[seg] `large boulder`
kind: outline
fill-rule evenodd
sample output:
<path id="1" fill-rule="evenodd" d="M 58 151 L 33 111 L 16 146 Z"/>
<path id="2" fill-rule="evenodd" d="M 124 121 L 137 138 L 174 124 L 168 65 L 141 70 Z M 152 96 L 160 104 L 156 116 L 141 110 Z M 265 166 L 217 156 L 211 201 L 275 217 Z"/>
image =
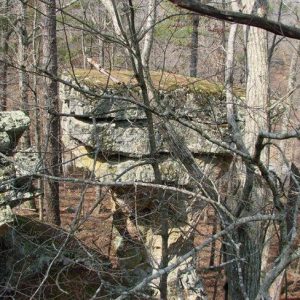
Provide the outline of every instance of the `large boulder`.
<path id="1" fill-rule="evenodd" d="M 23 132 L 29 127 L 30 121 L 29 117 L 21 111 L 6 111 L 4 112 L 0 112 L 0 152 L 4 154 L 0 159 L 0 180 L 2 184 L 0 186 L 0 238 L 8 228 L 7 225 L 13 221 L 13 214 L 10 205 L 10 199 L 7 198 L 7 195 L 9 195 L 10 189 L 13 188 L 13 183 L 3 184 L 7 179 L 10 182 L 11 179 L 16 179 L 16 173 L 14 161 L 13 157 L 10 155 L 17 145 L 17 143 Z"/>
<path id="2" fill-rule="evenodd" d="M 168 208 L 170 234 L 169 238 L 170 264 L 194 247 L 193 235 L 188 233 L 191 229 L 185 224 L 193 219 L 192 215 L 202 209 L 206 205 L 190 199 L 184 194 L 172 192 L 166 190 L 162 191 L 154 187 L 141 187 L 134 182 L 155 183 L 154 171 L 151 163 L 148 124 L 145 111 L 141 101 L 141 94 L 133 78 L 133 74 L 128 71 L 114 71 L 112 75 L 120 80 L 122 84 L 115 84 L 102 75 L 92 71 L 76 70 L 76 80 L 71 76 L 66 75 L 62 78 L 69 84 L 60 86 L 60 96 L 62 103 L 62 130 L 63 134 L 62 139 L 65 147 L 64 156 L 64 166 L 71 164 L 77 168 L 91 172 L 98 182 L 111 184 L 122 181 L 122 187 L 111 188 L 116 209 L 113 212 L 114 242 L 121 267 L 131 280 L 129 284 L 134 285 L 143 277 L 145 272 L 149 274 L 160 266 L 162 255 L 161 222 L 160 207 L 162 203 L 166 203 Z M 216 139 L 230 142 L 227 135 L 226 110 L 222 87 L 205 81 L 168 73 L 151 72 L 154 84 L 158 90 L 159 96 L 156 102 L 151 101 L 151 107 L 165 117 L 172 115 L 171 125 L 178 136 L 178 145 L 185 143 L 193 155 L 198 165 L 209 178 L 221 178 L 228 168 L 231 157 L 227 151 L 203 138 L 201 134 L 182 124 L 188 122 Z M 170 149 L 166 137 L 161 134 L 159 127 L 163 121 L 155 115 L 154 120 L 155 140 L 158 148 L 155 156 L 161 173 L 162 181 L 167 185 L 194 190 L 198 187 L 194 180 Z M 183 291 L 191 299 L 196 299 L 203 287 L 197 275 L 192 258 L 169 275 L 170 299 L 178 299 L 176 287 L 179 275 Z M 79 89 L 86 92 L 80 94 Z M 176 117 L 182 123 L 175 121 Z"/>
<path id="3" fill-rule="evenodd" d="M 150 149 L 147 119 L 144 109 L 141 103 L 140 91 L 135 87 L 130 90 L 130 86 L 135 85 L 133 74 L 128 71 L 115 71 L 111 74 L 124 84 L 117 85 L 95 71 L 76 70 L 76 81 L 72 76 L 64 75 L 63 79 L 70 85 L 60 85 L 60 96 L 62 103 L 62 113 L 66 115 L 62 118 L 63 142 L 67 152 L 71 151 L 70 155 L 65 157 L 65 162 L 75 157 L 74 165 L 95 172 L 96 177 L 101 181 L 139 181 L 154 182 L 153 169 L 146 159 L 150 153 Z M 159 112 L 166 116 L 171 113 L 181 120 L 190 122 L 215 138 L 228 141 L 226 133 L 226 111 L 223 91 L 221 86 L 192 78 L 167 73 L 151 72 L 154 83 L 159 89 L 159 100 L 151 105 Z M 189 149 L 197 157 L 197 161 L 202 167 L 207 161 L 207 156 L 211 157 L 214 165 L 224 163 L 224 157 L 229 157 L 227 151 L 205 139 L 195 131 L 175 121 L 170 122 L 179 138 L 178 143 L 185 143 Z M 182 165 L 171 154 L 167 142 L 158 129 L 160 120 L 156 119 L 155 124 L 155 138 L 162 174 L 166 181 L 186 185 L 190 180 Z M 86 92 L 82 93 L 79 89 Z"/>

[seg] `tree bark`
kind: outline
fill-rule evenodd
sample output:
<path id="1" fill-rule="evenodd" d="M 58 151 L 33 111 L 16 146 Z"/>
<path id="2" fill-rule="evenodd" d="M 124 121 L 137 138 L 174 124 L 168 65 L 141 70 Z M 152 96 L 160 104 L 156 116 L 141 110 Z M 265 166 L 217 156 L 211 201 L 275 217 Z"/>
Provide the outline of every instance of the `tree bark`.
<path id="1" fill-rule="evenodd" d="M 56 5 L 55 1 L 51 1 L 43 4 L 43 11 L 44 15 L 43 22 L 43 62 L 45 70 L 54 77 L 45 79 L 45 84 L 44 97 L 46 106 L 48 110 L 46 139 L 45 143 L 46 145 L 46 159 L 45 164 L 47 173 L 51 175 L 59 177 L 61 172 L 60 163 L 61 162 L 60 155 L 60 126 L 59 109 L 58 88 L 58 84 L 56 79 L 58 67 L 57 56 L 56 27 Z M 53 224 L 60 225 L 59 192 L 59 183 L 56 181 L 48 179 L 46 183 L 45 188 L 45 197 L 47 205 L 46 209 L 47 211 L 47 220 Z"/>
<path id="2" fill-rule="evenodd" d="M 144 39 L 144 44 L 141 53 L 141 57 L 143 65 L 146 70 L 149 70 L 149 63 L 151 52 L 153 41 L 154 27 L 156 20 L 157 2 L 159 1 L 155 0 L 151 0 L 148 4 L 148 9 L 146 23 L 144 29 L 146 32 Z"/>
<path id="3" fill-rule="evenodd" d="M 198 56 L 198 37 L 199 33 L 198 29 L 200 18 L 200 16 L 198 15 L 193 15 L 192 18 L 192 28 L 191 43 L 190 50 L 191 48 L 190 63 L 190 76 L 193 77 L 197 77 Z"/>
<path id="4" fill-rule="evenodd" d="M 35 122 L 34 129 L 35 145 L 38 153 L 38 157 L 41 162 L 43 161 L 42 148 L 42 135 L 44 124 L 41 112 L 41 102 L 39 98 L 38 91 L 38 74 L 34 73 L 32 77 L 32 87 L 34 107 L 33 112 Z M 38 24 L 39 11 L 38 6 L 38 0 L 34 0 L 34 11 L 32 27 L 33 27 L 32 40 L 32 61 L 34 66 L 39 66 L 39 61 L 40 54 L 39 52 L 41 39 L 37 36 L 36 31 Z M 44 220 L 44 195 L 43 193 L 38 197 L 39 215 L 39 220 L 42 221 Z M 44 191 L 44 182 L 41 178 L 37 180 L 37 186 L 39 190 Z"/>
<path id="5" fill-rule="evenodd" d="M 29 40 L 26 26 L 27 14 L 27 2 L 23 1 L 19 1 L 19 14 L 18 33 L 19 45 L 18 43 L 19 65 L 19 87 L 21 95 L 21 107 L 25 114 L 29 116 L 30 112 L 29 103 L 29 88 L 30 90 L 29 81 L 29 76 L 27 70 L 29 65 L 28 60 L 28 54 Z M 29 127 L 23 134 L 21 140 L 21 145 L 23 149 L 31 148 L 31 132 Z M 24 207 L 28 207 L 29 209 L 36 210 L 35 200 L 32 199 L 27 202 L 23 203 Z"/>
<path id="6" fill-rule="evenodd" d="M 20 8 L 19 17 L 18 35 L 19 41 L 18 49 L 19 55 L 19 86 L 21 94 L 21 106 L 23 111 L 29 116 L 30 109 L 29 108 L 29 77 L 26 69 L 28 65 L 28 52 L 29 40 L 27 32 L 26 24 L 27 12 L 27 3 L 21 0 L 19 3 L 19 10 Z M 30 148 L 31 146 L 30 133 L 30 129 L 28 129 L 23 133 L 22 140 L 22 144 L 23 148 Z"/>
<path id="7" fill-rule="evenodd" d="M 246 98 L 247 112 L 245 122 L 245 144 L 251 154 L 253 154 L 256 140 L 258 132 L 262 130 L 268 130 L 269 126 L 268 121 L 268 93 L 269 89 L 268 66 L 268 55 L 267 32 L 261 29 L 251 27 L 246 29 L 247 31 L 247 74 L 247 83 Z M 266 153 L 263 153 L 264 157 L 261 160 L 266 161 Z M 250 12 L 253 6 L 247 6 L 247 8 Z M 254 5 L 253 0 L 252 3 Z"/>
<path id="8" fill-rule="evenodd" d="M 285 110 L 282 119 L 282 132 L 288 131 L 292 127 L 291 120 L 293 109 L 294 92 L 296 88 L 297 70 L 298 63 L 300 52 L 300 41 L 297 41 L 291 60 L 289 73 L 287 95 L 288 93 L 288 95 L 284 104 Z M 290 146 L 291 146 L 291 150 L 297 148 L 292 146 L 291 142 L 286 140 L 282 140 L 280 143 L 280 147 L 285 155 L 287 155 L 288 144 Z M 286 170 L 288 166 L 285 166 L 285 162 L 283 157 L 282 157 L 281 162 L 282 171 Z"/>
<path id="9" fill-rule="evenodd" d="M 242 137 L 240 129 L 236 121 L 236 112 L 235 101 L 232 91 L 232 71 L 234 64 L 234 39 L 236 32 L 236 25 L 232 25 L 228 40 L 227 58 L 225 80 L 227 104 L 227 117 L 231 134 L 237 149 L 251 155 L 255 154 L 255 145 L 259 131 L 264 130 L 268 130 L 268 119 L 267 115 L 269 79 L 268 81 L 267 33 L 261 29 L 255 28 L 247 28 L 247 81 L 246 102 L 245 129 Z M 262 224 L 248 224 L 235 231 L 232 235 L 228 235 L 225 239 L 226 243 L 224 247 L 226 250 L 225 260 L 238 259 L 237 262 L 227 265 L 225 268 L 228 284 L 228 299 L 255 299 L 260 287 L 260 280 L 262 253 L 264 236 L 262 233 Z M 230 206 L 235 207 L 235 215 L 236 217 L 254 214 L 262 203 L 266 193 L 262 186 L 256 180 L 257 175 L 249 162 L 245 161 L 238 161 L 237 177 L 243 182 L 243 188 L 236 194 L 229 197 L 239 199 Z M 248 12 L 253 12 L 254 5 L 254 1 L 244 1 L 245 7 Z M 260 158 L 263 163 L 267 163 L 267 154 L 265 149 Z M 258 9 L 257 13 L 263 15 L 265 6 L 262 5 Z M 262 0 L 259 4 L 264 4 Z"/>
<path id="10" fill-rule="evenodd" d="M 8 19 L 10 0 L 4 0 L 6 1 L 2 1 L 1 7 L 1 11 L 3 11 L 4 17 L 2 21 L 2 24 L 0 34 L 0 111 L 5 111 L 7 108 L 7 98 L 8 68 L 7 60 L 8 58 L 8 51 L 9 49 L 8 44 L 8 40 L 11 32 L 10 31 L 9 26 Z"/>

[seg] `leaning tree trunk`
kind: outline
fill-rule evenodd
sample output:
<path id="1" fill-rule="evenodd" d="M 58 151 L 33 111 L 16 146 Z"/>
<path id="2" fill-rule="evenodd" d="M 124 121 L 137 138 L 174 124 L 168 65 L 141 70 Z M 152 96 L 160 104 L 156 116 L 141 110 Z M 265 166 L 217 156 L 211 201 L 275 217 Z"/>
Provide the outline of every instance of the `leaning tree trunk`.
<path id="1" fill-rule="evenodd" d="M 43 60 L 44 68 L 49 77 L 45 79 L 45 92 L 44 97 L 46 106 L 48 111 L 46 127 L 46 134 L 45 138 L 46 152 L 45 160 L 46 172 L 50 175 L 59 177 L 61 172 L 60 163 L 60 121 L 59 114 L 58 83 L 56 79 L 58 66 L 57 59 L 56 25 L 56 5 L 55 1 L 51 1 L 43 3 L 43 10 L 44 14 L 43 23 Z M 48 178 L 45 185 L 45 193 L 47 216 L 48 221 L 57 225 L 60 225 L 59 194 L 59 182 Z"/>

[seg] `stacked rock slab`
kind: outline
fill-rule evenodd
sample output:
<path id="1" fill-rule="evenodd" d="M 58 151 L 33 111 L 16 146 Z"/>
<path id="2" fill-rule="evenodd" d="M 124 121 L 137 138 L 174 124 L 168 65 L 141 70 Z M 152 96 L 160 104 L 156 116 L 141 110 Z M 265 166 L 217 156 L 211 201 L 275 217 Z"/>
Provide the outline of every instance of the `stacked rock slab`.
<path id="1" fill-rule="evenodd" d="M 5 232 L 9 223 L 13 221 L 13 216 L 10 205 L 7 195 L 12 184 L 3 184 L 6 180 L 15 179 L 16 175 L 14 160 L 12 155 L 14 150 L 17 145 L 19 139 L 24 131 L 29 127 L 30 121 L 29 117 L 20 111 L 11 111 L 7 112 L 0 112 L 0 151 L 3 155 L 0 158 L 0 236 Z"/>
<path id="2" fill-rule="evenodd" d="M 123 188 L 113 188 L 117 208 L 114 217 L 118 235 L 134 235 L 132 227 L 137 227 L 139 234 L 146 243 L 140 246 L 140 252 L 135 252 L 139 259 L 130 266 L 123 253 L 127 252 L 125 239 L 115 239 L 121 259 L 126 268 L 136 268 L 146 251 L 154 253 L 148 260 L 152 268 L 158 267 L 160 259 L 158 252 L 161 246 L 159 231 L 159 201 L 167 201 L 170 205 L 170 228 L 169 247 L 173 249 L 181 249 L 182 254 L 193 247 L 192 236 L 188 237 L 188 228 L 184 225 L 190 217 L 187 212 L 189 201 L 185 195 L 164 192 L 165 199 L 157 199 L 158 193 L 156 189 L 135 187 L 134 182 L 155 183 L 153 168 L 149 162 L 150 148 L 146 115 L 143 107 L 139 89 L 135 85 L 132 74 L 127 71 L 115 71 L 111 74 L 123 83 L 118 85 L 96 71 L 76 70 L 76 77 L 67 74 L 62 78 L 69 84 L 60 86 L 60 95 L 62 103 L 62 130 L 63 134 L 62 138 L 65 148 L 64 165 L 71 163 L 77 168 L 91 172 L 99 182 L 111 184 L 115 182 L 124 183 Z M 167 73 L 152 72 L 153 83 L 159 91 L 159 100 L 152 104 L 153 109 L 163 116 L 173 115 L 181 121 L 195 126 L 217 139 L 226 141 L 226 120 L 224 99 L 221 87 L 204 81 Z M 225 150 L 206 140 L 199 133 L 171 119 L 172 126 L 179 137 L 178 143 L 185 143 L 194 156 L 201 169 L 211 178 L 218 178 L 226 171 L 230 156 Z M 191 189 L 195 187 L 194 182 L 179 160 L 171 152 L 166 141 L 157 128 L 161 119 L 155 115 L 155 139 L 157 147 L 157 158 L 163 182 L 169 185 Z M 190 276 L 186 281 L 192 282 L 196 290 L 195 276 L 196 272 L 189 267 Z M 176 271 L 168 277 L 175 285 Z M 171 262 L 179 255 L 174 250 L 174 255 L 170 254 Z M 121 224 L 122 217 L 116 217 L 120 214 L 129 217 Z M 136 249 L 139 242 L 133 238 Z M 147 266 L 144 266 L 143 272 L 147 272 Z M 141 280 L 141 272 L 136 277 Z M 188 299 L 194 299 L 191 293 Z M 181 274 L 185 274 L 182 269 Z"/>

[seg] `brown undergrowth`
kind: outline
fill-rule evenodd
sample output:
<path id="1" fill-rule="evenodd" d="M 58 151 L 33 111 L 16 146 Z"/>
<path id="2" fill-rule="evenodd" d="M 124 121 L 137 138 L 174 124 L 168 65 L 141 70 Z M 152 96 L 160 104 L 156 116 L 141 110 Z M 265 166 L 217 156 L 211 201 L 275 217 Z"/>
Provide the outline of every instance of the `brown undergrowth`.
<path id="1" fill-rule="evenodd" d="M 89 187 L 77 186 L 67 183 L 61 185 L 61 213 L 62 227 L 65 231 L 65 235 L 74 225 L 74 219 L 77 218 L 81 223 L 75 232 L 74 238 L 83 245 L 100 260 L 107 264 L 105 272 L 109 273 L 105 279 L 112 285 L 122 287 L 122 274 L 118 268 L 118 264 L 112 242 L 113 233 L 112 228 L 112 222 L 111 203 L 109 194 L 104 195 L 102 202 L 92 211 L 95 203 L 95 187 Z M 42 298 L 39 292 L 39 297 L 43 299 L 90 299 L 101 284 L 101 280 L 96 271 L 79 263 L 67 268 L 65 273 L 61 271 L 61 265 L 56 265 L 41 291 L 44 293 Z M 204 249 L 198 256 L 198 267 L 199 273 L 203 279 L 207 295 L 209 300 L 219 300 L 224 299 L 224 287 L 226 282 L 223 268 L 215 268 L 222 263 L 222 258 L 220 248 L 221 244 L 218 240 L 215 245 L 211 245 Z M 288 271 L 284 281 L 281 300 L 286 299 L 292 300 L 300 299 L 300 277 L 299 272 L 300 264 L 296 261 Z M 212 234 L 214 229 L 215 217 L 212 210 L 208 209 L 204 216 L 200 220 L 197 229 L 198 233 L 195 239 L 195 244 L 199 244 L 205 240 Z M 16 299 L 29 299 L 29 295 L 37 288 L 37 282 L 40 282 L 43 277 L 42 271 L 39 278 L 29 278 L 20 284 L 19 287 L 22 291 Z M 18 209 L 17 213 L 34 220 L 38 220 L 38 214 L 34 212 L 24 209 Z M 104 286 L 97 299 L 108 299 L 113 296 Z M 270 249 L 271 253 L 270 257 L 276 257 L 277 251 L 277 246 L 275 237 Z M 52 232 L 47 229 L 50 225 L 39 225 L 45 226 L 44 230 L 49 237 L 57 235 L 57 228 Z M 61 272 L 59 279 L 59 286 L 57 286 L 57 274 Z M 83 199 L 83 204 L 79 212 L 79 203 Z M 72 246 L 78 249 L 77 242 Z M 211 256 L 213 246 L 214 255 Z M 135 299 L 143 299 L 141 296 Z"/>

